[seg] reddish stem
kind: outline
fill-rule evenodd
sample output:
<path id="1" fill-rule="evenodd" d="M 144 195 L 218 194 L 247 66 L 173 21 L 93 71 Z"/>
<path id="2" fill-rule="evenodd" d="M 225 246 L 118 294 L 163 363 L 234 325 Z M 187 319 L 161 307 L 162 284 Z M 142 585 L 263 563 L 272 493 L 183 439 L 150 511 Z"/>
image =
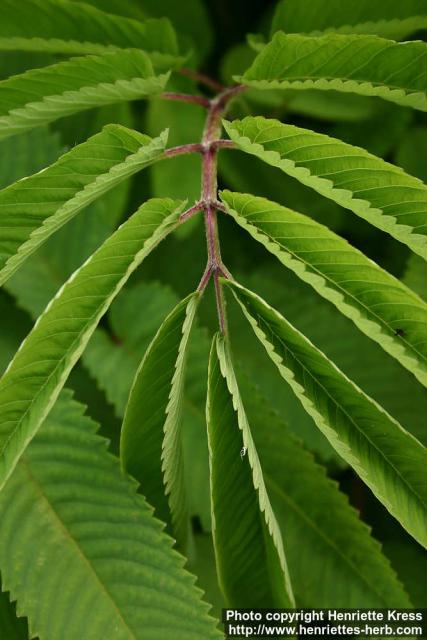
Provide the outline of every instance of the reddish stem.
<path id="1" fill-rule="evenodd" d="M 217 158 L 218 150 L 222 148 L 235 148 L 234 142 L 227 140 L 219 139 L 222 127 L 221 120 L 231 99 L 247 87 L 240 85 L 223 90 L 222 85 L 190 70 L 180 70 L 185 74 L 212 87 L 221 88 L 221 92 L 210 101 L 201 96 L 190 96 L 186 94 L 166 93 L 162 94 L 166 99 L 179 100 L 187 102 L 196 102 L 208 108 L 202 139 L 201 143 L 183 145 L 167 149 L 164 153 L 165 158 L 193 152 L 202 154 L 202 173 L 201 196 L 200 200 L 182 214 L 179 220 L 184 221 L 196 214 L 200 209 L 204 211 L 208 258 L 206 267 L 198 287 L 199 292 L 204 290 L 213 276 L 220 329 L 224 335 L 227 330 L 227 324 L 224 297 L 219 277 L 231 278 L 231 275 L 222 262 L 218 232 L 217 217 L 217 210 L 226 211 L 225 207 L 217 199 Z"/>
<path id="2" fill-rule="evenodd" d="M 181 145 L 164 150 L 164 157 L 173 157 L 179 155 L 191 153 L 203 153 L 203 145 L 200 143 L 193 143 L 189 144 Z"/>
<path id="3" fill-rule="evenodd" d="M 211 143 L 215 148 L 219 150 L 225 148 L 234 149 L 236 148 L 236 144 L 231 140 L 219 139 L 220 140 L 216 140 Z"/>
<path id="4" fill-rule="evenodd" d="M 205 209 L 206 204 L 202 201 L 198 201 L 198 202 L 184 212 L 180 215 L 180 220 L 181 222 L 186 220 L 194 215 L 200 211 Z"/>
<path id="5" fill-rule="evenodd" d="M 180 69 L 179 68 L 179 73 L 184 76 L 192 78 L 200 84 L 204 85 L 214 90 L 214 91 L 221 92 L 225 89 L 224 85 L 204 74 L 185 67 Z"/>
<path id="6" fill-rule="evenodd" d="M 170 92 L 161 93 L 159 97 L 167 100 L 180 101 L 188 103 L 193 103 L 206 108 L 210 108 L 210 100 L 203 96 L 182 93 Z"/>

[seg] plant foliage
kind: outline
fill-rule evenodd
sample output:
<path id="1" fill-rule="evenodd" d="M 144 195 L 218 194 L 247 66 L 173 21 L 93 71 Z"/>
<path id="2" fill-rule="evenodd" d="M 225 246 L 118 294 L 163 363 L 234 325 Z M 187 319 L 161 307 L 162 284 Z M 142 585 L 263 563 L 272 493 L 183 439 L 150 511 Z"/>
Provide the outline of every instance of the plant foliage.
<path id="1" fill-rule="evenodd" d="M 9 640 L 143 640 L 204 640 L 224 637 L 218 619 L 220 608 L 375 607 L 411 608 L 425 602 L 427 507 L 426 399 L 427 373 L 427 174 L 422 153 L 427 153 L 427 43 L 412 37 L 427 25 L 427 9 L 422 0 L 380 2 L 281 0 L 262 17 L 252 5 L 221 2 L 216 14 L 207 2 L 134 1 L 2 0 L 0 32 L 0 336 L 0 637 Z M 226 50 L 228 18 L 239 39 L 250 27 L 246 14 L 263 32 Z"/>

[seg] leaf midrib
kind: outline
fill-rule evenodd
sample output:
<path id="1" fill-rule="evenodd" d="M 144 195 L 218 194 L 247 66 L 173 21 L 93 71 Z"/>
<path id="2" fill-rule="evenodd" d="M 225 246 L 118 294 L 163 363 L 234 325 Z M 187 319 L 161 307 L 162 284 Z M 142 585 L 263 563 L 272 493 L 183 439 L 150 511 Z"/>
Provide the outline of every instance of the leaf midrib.
<path id="1" fill-rule="evenodd" d="M 72 546 L 77 550 L 77 554 L 80 558 L 85 566 L 88 567 L 90 573 L 94 576 L 96 581 L 113 606 L 115 612 L 129 634 L 129 638 L 133 640 L 139 640 L 133 629 L 128 624 L 124 618 L 113 596 L 106 586 L 102 581 L 90 559 L 84 554 L 75 538 L 71 534 L 52 503 L 47 496 L 38 480 L 31 470 L 31 464 L 29 464 L 23 455 L 20 461 L 23 469 L 37 492 L 43 501 L 47 505 L 49 512 L 57 523 L 65 538 L 68 539 Z"/>
<path id="2" fill-rule="evenodd" d="M 394 331 L 385 320 L 383 320 L 373 311 L 362 302 L 357 299 L 350 291 L 347 291 L 340 286 L 340 283 L 335 283 L 330 277 L 318 270 L 316 266 L 310 264 L 296 254 L 291 250 L 285 247 L 264 230 L 260 230 L 257 226 L 248 221 L 244 216 L 241 216 L 235 211 L 237 217 L 245 222 L 255 230 L 255 232 L 268 238 L 274 245 L 287 252 L 298 262 L 304 264 L 308 271 L 313 270 L 321 278 L 331 285 L 333 289 L 338 289 L 344 298 L 349 297 L 364 309 L 367 316 L 371 315 L 377 320 L 379 327 L 383 326 L 392 333 L 394 333 Z M 403 337 L 402 341 L 398 344 L 405 343 L 409 351 L 412 351 L 419 355 L 420 360 L 426 364 L 427 364 L 423 354 L 420 354 L 416 348 Z M 392 343 L 398 346 L 394 339 Z M 388 337 L 393 338 L 390 335 Z"/>
<path id="3" fill-rule="evenodd" d="M 24 115 L 16 112 L 21 110 L 26 112 L 30 110 L 37 109 L 42 106 L 53 100 L 67 98 L 67 102 L 72 103 L 75 96 L 90 90 L 95 90 L 104 87 L 110 88 L 112 87 L 117 88 L 120 83 L 127 82 L 133 84 L 137 81 L 147 82 L 161 80 L 161 76 L 152 75 L 145 77 L 135 76 L 131 78 L 121 78 L 113 82 L 102 82 L 89 85 L 85 85 L 79 88 L 69 89 L 58 94 L 51 94 L 44 96 L 42 100 L 26 102 L 24 105 L 14 107 L 4 114 L 0 114 L 0 127 L 9 124 L 8 121 L 18 116 L 22 125 L 22 119 Z M 86 106 L 78 111 L 87 110 L 98 105 L 97 104 Z M 21 128 L 20 124 L 14 124 L 12 121 L 13 129 Z M 159 92 L 162 86 L 159 81 Z"/>
<path id="4" fill-rule="evenodd" d="M 298 358 L 276 333 L 277 338 L 284 348 L 309 376 L 325 393 L 336 407 L 344 414 L 357 430 L 379 454 L 408 488 L 421 504 L 423 508 L 427 506 L 421 497 L 413 487 L 408 482 L 391 461 L 389 461 L 385 454 L 375 443 L 371 441 L 368 435 L 364 432 L 347 412 L 330 394 L 322 384 L 306 366 L 300 362 Z M 273 345 L 268 339 L 266 335 L 262 332 L 266 341 L 280 358 L 281 361 L 280 366 L 288 370 L 283 361 L 283 358 L 278 354 Z M 303 389 L 303 394 L 319 415 L 321 415 L 311 399 L 306 395 L 305 390 L 300 383 L 295 382 Z M 328 427 L 332 429 L 339 439 L 339 434 L 333 427 Z M 261 316 L 257 313 L 257 317 L 262 320 Z M 326 422 L 322 415 L 321 417 L 323 422 Z M 256 325 L 260 328 L 259 321 Z M 389 500 L 386 501 L 390 504 Z"/>
<path id="5" fill-rule="evenodd" d="M 267 472 L 265 472 L 266 480 L 267 482 L 272 488 L 294 511 L 302 520 L 306 522 L 321 539 L 353 570 L 360 580 L 368 586 L 380 599 L 386 607 L 388 603 L 380 592 L 375 589 L 375 581 L 372 585 L 363 574 L 359 570 L 357 564 L 354 564 L 348 556 L 344 554 L 336 543 L 330 538 L 318 527 L 316 522 L 309 517 L 292 499 L 272 478 L 272 476 Z"/>

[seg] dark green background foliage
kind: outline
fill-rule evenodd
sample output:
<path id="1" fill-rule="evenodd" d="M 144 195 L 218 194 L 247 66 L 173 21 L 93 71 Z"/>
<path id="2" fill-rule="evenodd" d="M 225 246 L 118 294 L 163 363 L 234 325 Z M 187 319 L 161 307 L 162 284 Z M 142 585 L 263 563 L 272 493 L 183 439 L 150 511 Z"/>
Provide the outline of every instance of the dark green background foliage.
<path id="1" fill-rule="evenodd" d="M 427 68 L 427 2 L 335 0 L 229 1 L 223 0 L 88 0 L 86 4 L 64 0 L 3 0 L 0 9 L 0 342 L 0 373 L 4 372 L 27 334 L 31 334 L 0 385 L 0 588 L 0 640 L 88 640 L 220 638 L 219 612 L 222 606 L 375 607 L 425 607 L 427 603 L 427 557 L 425 549 L 427 409 L 425 341 L 427 287 L 425 186 L 411 176 L 427 182 Z M 200 198 L 201 156 L 192 154 L 160 161 L 165 147 L 200 142 L 206 117 L 201 105 L 158 99 L 162 91 L 212 96 L 212 91 L 179 71 L 183 64 L 229 86 L 241 81 L 249 87 L 230 101 L 223 132 L 237 147 L 218 152 L 218 184 L 226 213 L 218 212 L 222 260 L 238 284 L 221 285 L 227 299 L 228 337 L 219 336 L 213 282 L 202 295 L 194 294 L 207 261 L 202 212 L 181 226 L 178 215 Z M 71 275 L 98 249 L 94 259 L 78 272 L 33 330 L 34 323 Z M 48 171 L 4 191 L 8 186 L 47 167 Z M 377 289 L 367 297 L 362 286 L 371 277 Z M 6 80 L 35 68 L 35 75 Z M 380 159 L 404 169 L 399 173 Z"/>

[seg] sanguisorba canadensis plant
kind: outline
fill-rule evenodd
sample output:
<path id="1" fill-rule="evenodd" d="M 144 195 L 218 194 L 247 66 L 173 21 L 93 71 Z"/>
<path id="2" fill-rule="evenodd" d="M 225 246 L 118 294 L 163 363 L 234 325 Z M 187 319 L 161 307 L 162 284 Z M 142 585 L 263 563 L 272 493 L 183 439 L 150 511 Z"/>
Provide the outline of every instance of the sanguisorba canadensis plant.
<path id="1" fill-rule="evenodd" d="M 427 147 L 427 44 L 421 40 L 399 42 L 427 24 L 427 3 L 320 0 L 284 0 L 276 5 L 271 31 L 228 50 L 220 66 L 221 83 L 198 71 L 213 42 L 208 9 L 202 2 L 74 2 L 70 0 L 2 0 L 0 11 L 0 136 L 1 140 L 0 241 L 1 324 L 0 445 L 0 636 L 6 640 L 37 637 L 43 640 L 202 639 L 222 637 L 218 620 L 220 607 L 410 607 L 422 603 L 420 571 L 427 542 L 427 456 L 426 452 L 427 314 L 424 261 L 427 257 L 427 186 L 414 174 L 427 175 L 417 158 Z M 204 221 L 208 260 L 203 272 L 202 251 Z"/>

